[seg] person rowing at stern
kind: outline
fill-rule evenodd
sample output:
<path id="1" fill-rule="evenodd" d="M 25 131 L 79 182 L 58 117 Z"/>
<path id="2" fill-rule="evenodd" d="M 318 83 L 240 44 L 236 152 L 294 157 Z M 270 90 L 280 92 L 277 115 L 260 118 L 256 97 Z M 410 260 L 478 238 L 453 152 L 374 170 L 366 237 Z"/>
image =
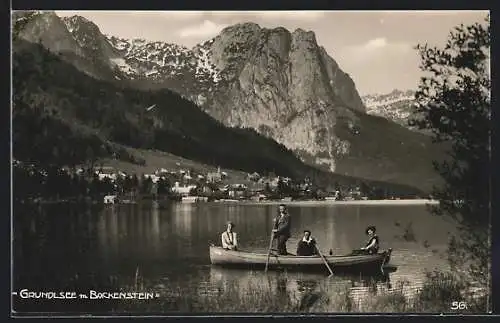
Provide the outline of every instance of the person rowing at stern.
<path id="1" fill-rule="evenodd" d="M 369 254 L 374 254 L 378 253 L 379 247 L 379 238 L 376 233 L 376 230 L 375 226 L 370 226 L 366 229 L 365 233 L 369 236 L 369 239 L 365 247 L 360 248 L 360 249 Z"/>
<path id="2" fill-rule="evenodd" d="M 234 225 L 230 220 L 227 224 L 227 230 L 222 233 L 221 237 L 222 243 L 222 247 L 227 250 L 237 250 L 238 245 L 237 242 L 237 234 L 233 231 Z"/>

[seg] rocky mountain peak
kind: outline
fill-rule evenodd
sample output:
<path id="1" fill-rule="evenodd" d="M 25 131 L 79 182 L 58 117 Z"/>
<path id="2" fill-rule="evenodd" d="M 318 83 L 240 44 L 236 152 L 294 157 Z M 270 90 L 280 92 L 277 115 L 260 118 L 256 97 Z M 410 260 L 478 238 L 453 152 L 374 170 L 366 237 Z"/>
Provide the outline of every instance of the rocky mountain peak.
<path id="1" fill-rule="evenodd" d="M 36 11 L 37 14 L 30 18 L 19 34 L 21 38 L 33 43 L 39 43 L 53 52 L 72 52 L 81 55 L 82 51 L 81 49 L 66 27 L 62 20 L 58 17 L 54 11 Z M 21 17 L 33 11 L 28 11 L 19 14 Z"/>
<path id="2" fill-rule="evenodd" d="M 317 46 L 317 42 L 315 34 L 313 31 L 307 31 L 301 28 L 297 28 L 292 34 L 293 39 L 298 42 L 301 41 L 309 42 Z"/>
<path id="3" fill-rule="evenodd" d="M 100 30 L 98 26 L 91 21 L 81 16 L 75 15 L 76 16 L 66 17 L 62 18 L 62 20 L 66 25 L 69 31 L 72 32 L 76 30 L 80 30 L 88 33 L 92 33 L 95 35 L 100 34 Z"/>
<path id="4" fill-rule="evenodd" d="M 55 12 L 56 11 L 50 10 L 33 10 L 28 12 L 33 12 L 37 13 L 40 17 L 42 17 L 47 20 L 54 19 L 59 19 L 59 18 Z"/>
<path id="5" fill-rule="evenodd" d="M 210 42 L 203 44 L 210 54 L 210 60 L 221 73 L 224 81 L 208 105 L 205 110 L 226 124 L 232 126 L 250 127 L 296 151 L 299 155 L 327 165 L 331 169 L 335 169 L 335 159 L 348 152 L 347 144 L 336 136 L 335 126 L 339 115 L 349 119 L 349 125 L 353 126 L 357 121 L 352 111 L 364 111 L 364 106 L 352 80 L 327 53 L 325 49 L 318 46 L 314 32 L 297 29 L 293 33 L 282 27 L 270 29 L 262 28 L 255 24 L 239 24 L 225 29 Z"/>
<path id="6" fill-rule="evenodd" d="M 254 33 L 259 32 L 261 28 L 258 24 L 251 22 L 241 22 L 243 23 L 239 23 L 229 26 L 225 27 L 221 32 L 220 34 L 230 34 L 239 35 L 247 33 Z"/>
<path id="7" fill-rule="evenodd" d="M 55 11 L 33 11 L 35 12 L 35 16 L 33 17 L 33 21 L 41 28 L 49 28 L 53 27 L 60 26 L 62 21 L 61 20 L 56 14 Z"/>
<path id="8" fill-rule="evenodd" d="M 102 64 L 113 67 L 113 59 L 117 58 L 119 54 L 115 48 L 109 43 L 96 24 L 84 17 L 75 15 L 70 17 L 64 17 L 62 20 L 73 37 L 84 51 L 86 58 L 96 61 L 98 61 Z"/>

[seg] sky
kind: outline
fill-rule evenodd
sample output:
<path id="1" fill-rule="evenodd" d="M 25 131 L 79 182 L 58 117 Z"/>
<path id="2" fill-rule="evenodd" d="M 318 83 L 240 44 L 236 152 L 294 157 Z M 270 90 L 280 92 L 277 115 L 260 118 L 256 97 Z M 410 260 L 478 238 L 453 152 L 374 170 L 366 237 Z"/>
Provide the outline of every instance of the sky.
<path id="1" fill-rule="evenodd" d="M 395 89 L 404 90 L 416 90 L 421 74 L 418 66 L 420 61 L 415 45 L 427 43 L 436 46 L 444 46 L 451 30 L 462 23 L 466 25 L 483 21 L 488 11 L 252 11 L 55 11 L 60 17 L 78 15 L 85 17 L 98 25 L 102 33 L 124 38 L 141 38 L 153 41 L 163 41 L 191 47 L 216 35 L 224 28 L 233 24 L 245 22 L 254 22 L 266 28 L 284 27 L 291 31 L 300 28 L 315 32 L 318 45 L 323 46 L 344 72 L 348 73 L 354 81 L 360 95 L 388 93 Z"/>

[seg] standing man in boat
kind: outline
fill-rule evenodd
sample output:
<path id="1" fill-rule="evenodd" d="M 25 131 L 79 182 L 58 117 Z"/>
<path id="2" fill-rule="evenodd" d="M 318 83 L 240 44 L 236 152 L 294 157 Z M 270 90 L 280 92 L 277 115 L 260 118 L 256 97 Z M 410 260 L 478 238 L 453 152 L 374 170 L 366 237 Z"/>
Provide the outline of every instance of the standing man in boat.
<path id="1" fill-rule="evenodd" d="M 376 229 L 375 226 L 368 226 L 365 232 L 369 237 L 369 239 L 365 247 L 359 249 L 363 250 L 369 254 L 374 254 L 378 253 L 379 247 L 379 239 L 376 233 Z"/>
<path id="2" fill-rule="evenodd" d="M 291 225 L 291 218 L 284 204 L 279 204 L 278 214 L 274 220 L 274 224 L 273 228 L 274 238 L 277 239 L 277 249 L 279 255 L 287 255 L 288 253 L 286 247 L 286 243 L 288 239 L 289 239 L 291 235 L 290 231 Z"/>
<path id="3" fill-rule="evenodd" d="M 227 224 L 227 230 L 222 233 L 221 237 L 222 243 L 222 247 L 227 250 L 237 250 L 237 234 L 233 231 L 234 225 L 230 220 Z"/>

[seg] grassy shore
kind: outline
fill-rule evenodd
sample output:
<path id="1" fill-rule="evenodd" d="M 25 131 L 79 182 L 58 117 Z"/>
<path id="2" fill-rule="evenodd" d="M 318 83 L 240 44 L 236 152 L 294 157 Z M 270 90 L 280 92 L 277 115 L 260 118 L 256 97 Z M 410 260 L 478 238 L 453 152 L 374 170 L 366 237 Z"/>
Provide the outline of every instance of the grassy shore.
<path id="1" fill-rule="evenodd" d="M 287 314 L 368 313 L 426 313 L 483 314 L 487 312 L 488 296 L 472 292 L 466 281 L 460 280 L 454 275 L 439 272 L 429 273 L 421 288 L 416 290 L 407 282 L 395 282 L 389 287 L 386 283 L 370 284 L 352 288 L 351 282 L 326 277 L 320 281 L 301 285 L 300 291 L 286 284 L 286 277 L 280 282 L 280 278 L 242 283 L 223 281 L 188 289 L 184 286 L 163 286 L 160 290 L 156 286 L 147 286 L 137 269 L 135 276 L 124 281 L 113 275 L 106 279 L 96 280 L 95 276 L 82 273 L 61 286 L 61 290 L 74 290 L 86 293 L 89 289 L 113 292 L 156 292 L 160 296 L 145 300 L 134 299 L 80 301 L 61 304 L 51 301 L 44 305 L 38 302 L 27 304 L 21 303 L 16 306 L 16 311 L 59 311 L 85 313 L 96 311 L 101 313 L 147 315 L 165 314 L 170 315 L 223 314 L 239 313 L 260 314 L 282 313 Z M 462 309 L 452 310 L 452 302 L 461 302 Z"/>
<path id="2" fill-rule="evenodd" d="M 355 296 L 349 286 L 331 286 L 326 279 L 318 285 L 315 289 L 298 294 L 279 289 L 265 288 L 261 285 L 252 284 L 243 287 L 231 284 L 193 296 L 180 288 L 169 289 L 157 302 L 139 303 L 132 301 L 128 302 L 126 307 L 116 312 L 153 313 L 264 313 L 288 313 L 292 314 L 305 313 L 399 313 L 485 313 L 487 296 L 475 297 L 466 292 L 466 284 L 458 280 L 452 274 L 436 273 L 430 273 L 422 288 L 409 296 L 405 290 L 408 282 L 397 282 L 393 288 L 387 290 L 369 289 L 368 295 L 362 296 Z M 454 301 L 464 302 L 467 308 L 452 311 L 451 306 Z"/>

